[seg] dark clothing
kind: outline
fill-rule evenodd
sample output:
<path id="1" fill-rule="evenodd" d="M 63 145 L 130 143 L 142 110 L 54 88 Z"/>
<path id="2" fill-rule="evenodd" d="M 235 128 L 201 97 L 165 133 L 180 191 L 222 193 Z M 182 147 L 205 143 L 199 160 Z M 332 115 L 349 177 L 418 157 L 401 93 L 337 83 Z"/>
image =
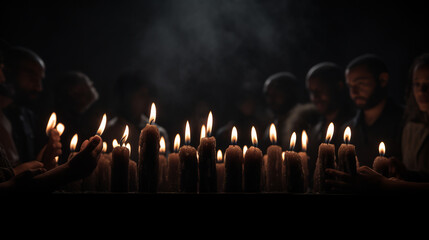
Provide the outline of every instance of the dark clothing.
<path id="1" fill-rule="evenodd" d="M 10 179 L 14 176 L 14 171 L 9 161 L 2 145 L 0 143 L 0 182 L 4 182 L 9 180 Z"/>
<path id="2" fill-rule="evenodd" d="M 402 126 L 403 108 L 391 100 L 388 99 L 382 112 L 378 119 L 369 127 L 365 122 L 364 115 L 362 110 L 358 110 L 356 116 L 350 121 L 343 125 L 342 129 L 346 129 L 346 126 L 350 126 L 352 135 L 351 136 L 351 144 L 356 145 L 356 152 L 360 166 L 365 166 L 372 167 L 375 157 L 379 156 L 379 150 L 378 150 L 380 142 L 384 142 L 386 147 L 386 157 L 390 157 L 394 156 L 400 158 L 401 156 L 401 138 Z"/>

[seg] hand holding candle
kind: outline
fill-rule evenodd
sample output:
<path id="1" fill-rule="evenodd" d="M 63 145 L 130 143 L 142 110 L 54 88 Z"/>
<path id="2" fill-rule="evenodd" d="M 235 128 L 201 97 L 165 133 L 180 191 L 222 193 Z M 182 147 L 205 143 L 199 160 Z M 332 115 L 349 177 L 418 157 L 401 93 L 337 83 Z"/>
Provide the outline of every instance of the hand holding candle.
<path id="1" fill-rule="evenodd" d="M 56 127 L 57 119 L 55 112 L 53 112 L 50 117 L 46 129 L 46 133 L 49 138 L 47 143 L 44 147 L 39 154 L 38 159 L 44 164 L 44 168 L 48 170 L 56 167 L 57 165 L 56 157 L 62 154 L 62 149 L 61 151 L 62 146 L 60 140 L 60 131 L 65 130 L 61 127 L 65 126 L 61 124 L 59 127 L 59 132 Z"/>

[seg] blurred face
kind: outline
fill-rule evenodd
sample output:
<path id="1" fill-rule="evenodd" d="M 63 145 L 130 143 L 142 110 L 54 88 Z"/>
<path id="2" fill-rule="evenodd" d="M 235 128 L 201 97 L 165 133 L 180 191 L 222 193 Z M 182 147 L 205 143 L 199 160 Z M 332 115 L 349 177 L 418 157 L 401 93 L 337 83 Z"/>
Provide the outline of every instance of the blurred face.
<path id="1" fill-rule="evenodd" d="M 346 82 L 348 86 L 351 99 L 353 100 L 355 104 L 358 108 L 365 109 L 373 107 L 379 101 L 377 101 L 379 93 L 377 91 L 379 87 L 375 78 L 372 73 L 371 73 L 363 66 L 357 66 L 353 68 L 346 71 Z"/>
<path id="2" fill-rule="evenodd" d="M 335 96 L 332 95 L 334 94 L 331 86 L 330 88 L 327 84 L 323 84 L 318 78 L 309 78 L 307 84 L 307 88 L 309 92 L 310 96 L 310 99 L 312 102 L 316 107 L 319 113 L 323 114 L 327 114 L 330 113 L 335 110 Z"/>
<path id="3" fill-rule="evenodd" d="M 45 71 L 44 64 L 37 61 L 24 60 L 21 64 L 19 72 L 18 72 L 16 80 L 17 84 L 17 90 L 22 96 L 28 100 L 36 100 L 43 89 L 42 84 L 42 80 L 45 76 Z"/>
<path id="4" fill-rule="evenodd" d="M 265 99 L 268 106 L 275 114 L 281 114 L 287 112 L 295 101 L 293 96 L 295 96 L 294 93 L 290 92 L 286 92 L 283 90 L 279 88 L 275 88 L 274 86 L 269 86 L 265 94 Z"/>
<path id="5" fill-rule="evenodd" d="M 429 113 L 429 67 L 425 66 L 427 67 L 418 67 L 414 69 L 413 74 L 413 92 L 417 103 L 419 108 L 421 111 Z"/>
<path id="6" fill-rule="evenodd" d="M 96 89 L 94 88 L 93 83 L 90 79 L 85 78 L 85 80 L 77 84 L 71 88 L 69 90 L 69 94 L 71 98 L 76 111 L 80 113 L 84 112 L 86 110 L 98 99 L 99 95 Z"/>

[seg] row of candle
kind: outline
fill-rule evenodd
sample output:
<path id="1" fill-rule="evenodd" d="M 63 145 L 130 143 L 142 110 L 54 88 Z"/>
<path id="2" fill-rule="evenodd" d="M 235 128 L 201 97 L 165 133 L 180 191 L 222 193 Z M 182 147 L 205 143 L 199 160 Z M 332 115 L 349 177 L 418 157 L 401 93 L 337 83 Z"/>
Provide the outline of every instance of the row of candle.
<path id="1" fill-rule="evenodd" d="M 251 130 L 252 142 L 252 147 L 243 146 L 243 151 L 237 144 L 238 133 L 234 126 L 231 135 L 231 145 L 227 148 L 223 160 L 221 149 L 216 153 L 216 139 L 211 135 L 213 123 L 213 116 L 210 111 L 207 122 L 207 128 L 203 124 L 198 149 L 190 146 L 190 127 L 187 121 L 185 129 L 185 145 L 180 147 L 180 134 L 176 135 L 174 142 L 174 152 L 165 157 L 165 139 L 161 138 L 158 129 L 155 124 L 156 114 L 155 104 L 151 105 L 149 123 L 141 130 L 139 142 L 139 157 L 137 164 L 129 159 L 131 148 L 130 144 L 126 143 L 129 132 L 128 126 L 125 127 L 124 133 L 119 143 L 115 138 L 111 155 L 103 153 L 98 165 L 91 177 L 95 179 L 97 174 L 105 173 L 103 179 L 109 183 L 108 191 L 119 192 L 137 191 L 144 192 L 256 192 L 264 191 L 269 192 L 306 192 L 308 185 L 308 156 L 305 152 L 308 140 L 306 132 L 302 132 L 302 151 L 298 153 L 294 151 L 296 140 L 296 132 L 291 135 L 290 147 L 288 151 L 283 151 L 281 147 L 276 145 L 277 139 L 275 124 L 270 125 L 270 138 L 272 145 L 267 148 L 267 154 L 263 155 L 258 146 L 256 130 L 253 126 Z M 356 174 L 358 163 L 354 145 L 350 144 L 351 132 L 348 126 L 345 131 L 344 136 L 345 143 L 340 146 L 338 153 L 339 161 L 335 160 L 335 146 L 330 144 L 333 134 L 334 127 L 332 122 L 327 129 L 326 142 L 320 144 L 314 177 L 314 192 L 326 192 L 324 169 L 329 168 L 336 168 L 352 175 Z M 384 156 L 384 143 L 380 143 L 380 156 L 374 160 L 374 169 L 380 172 L 385 172 L 387 160 Z M 56 128 L 60 135 L 64 130 L 64 125 L 56 123 L 56 117 L 54 112 L 48 122 L 46 132 L 49 136 L 50 129 Z M 96 134 L 102 136 L 107 120 L 105 113 Z M 77 142 L 77 133 L 71 140 L 70 148 L 73 156 Z M 104 166 L 108 170 L 101 171 L 98 166 Z M 107 144 L 103 142 L 103 149 L 107 149 Z"/>

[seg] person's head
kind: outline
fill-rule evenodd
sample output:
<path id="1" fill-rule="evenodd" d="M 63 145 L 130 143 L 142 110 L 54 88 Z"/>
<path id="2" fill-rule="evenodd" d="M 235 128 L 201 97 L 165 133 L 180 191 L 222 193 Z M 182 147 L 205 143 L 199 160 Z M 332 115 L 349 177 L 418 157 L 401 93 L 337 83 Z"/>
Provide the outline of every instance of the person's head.
<path id="1" fill-rule="evenodd" d="M 389 76 L 387 68 L 384 62 L 378 56 L 370 54 L 366 54 L 356 58 L 350 62 L 345 71 L 346 78 L 346 82 L 349 88 L 350 97 L 358 108 L 365 109 L 370 109 L 380 103 L 380 101 L 387 97 L 387 87 Z"/>
<path id="2" fill-rule="evenodd" d="M 309 90 L 310 99 L 317 109 L 319 113 L 324 115 L 332 113 L 339 109 L 343 105 L 345 104 L 347 96 L 344 81 L 344 75 L 343 71 L 339 66 L 334 63 L 328 62 L 322 62 L 312 67 L 308 72 L 306 78 L 306 85 L 308 92 Z"/>
<path id="3" fill-rule="evenodd" d="M 429 53 L 426 53 L 416 58 L 410 68 L 410 75 L 409 80 L 408 91 L 407 95 L 408 97 L 406 109 L 406 116 L 413 119 L 420 118 L 424 114 L 429 114 Z"/>
<path id="4" fill-rule="evenodd" d="M 30 50 L 25 48 L 19 47 L 11 47 L 7 52 L 5 58 L 5 73 L 7 80 L 11 82 L 14 87 L 16 92 L 16 96 L 20 101 L 25 102 L 36 100 L 43 89 L 42 81 L 45 76 L 45 65 L 43 61 L 37 54 Z"/>
<path id="5" fill-rule="evenodd" d="M 85 74 L 81 72 L 77 71 L 72 71 L 66 73 L 57 80 L 55 93 L 56 103 L 61 107 L 65 107 L 71 110 L 76 113 L 80 114 L 86 111 L 99 97 L 99 95 L 93 84 L 92 80 Z"/>
<path id="6" fill-rule="evenodd" d="M 269 77 L 265 82 L 263 87 L 263 91 L 265 98 L 266 103 L 271 110 L 272 110 L 274 114 L 279 115 L 286 113 L 298 102 L 297 98 L 299 97 L 297 93 L 298 87 L 298 83 L 296 77 L 292 74 L 288 72 L 280 72 Z"/>

